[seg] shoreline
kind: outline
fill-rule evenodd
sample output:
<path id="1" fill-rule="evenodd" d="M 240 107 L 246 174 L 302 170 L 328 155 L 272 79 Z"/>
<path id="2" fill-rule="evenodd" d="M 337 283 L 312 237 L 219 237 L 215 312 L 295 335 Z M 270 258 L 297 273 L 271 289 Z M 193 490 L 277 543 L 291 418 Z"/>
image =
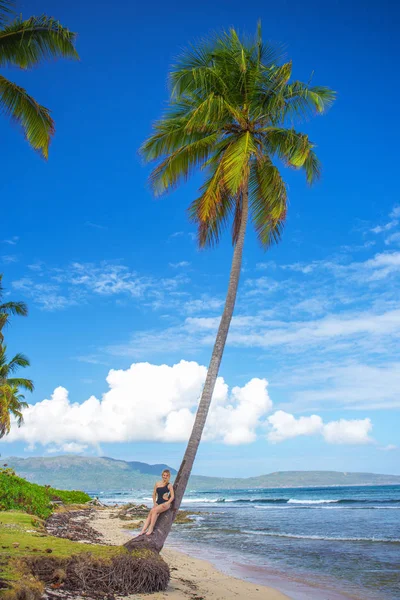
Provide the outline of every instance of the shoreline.
<path id="1" fill-rule="evenodd" d="M 174 548 L 167 547 L 160 553 L 171 568 L 171 581 L 166 591 L 151 594 L 151 598 L 155 600 L 238 600 L 244 598 L 248 600 L 291 600 L 289 596 L 269 586 L 254 583 L 238 578 L 219 570 L 209 561 L 192 556 Z M 132 537 L 131 533 L 124 528 L 125 522 L 111 517 L 115 509 L 102 508 L 96 511 L 90 526 L 102 535 L 105 543 L 112 545 L 122 545 Z M 137 594 L 123 598 L 125 600 L 148 600 L 149 594 Z"/>
<path id="2" fill-rule="evenodd" d="M 197 559 L 210 563 L 214 568 L 230 577 L 256 585 L 274 589 L 292 600 L 361 600 L 361 596 L 336 590 L 329 582 L 320 580 L 313 584 L 308 580 L 276 570 L 270 567 L 265 567 L 252 563 L 244 563 L 245 558 L 237 555 L 228 558 L 225 551 L 220 551 L 213 549 L 212 559 L 209 558 L 210 554 L 208 547 L 196 544 L 190 547 L 177 543 L 167 547 L 168 550 L 176 551 Z"/>

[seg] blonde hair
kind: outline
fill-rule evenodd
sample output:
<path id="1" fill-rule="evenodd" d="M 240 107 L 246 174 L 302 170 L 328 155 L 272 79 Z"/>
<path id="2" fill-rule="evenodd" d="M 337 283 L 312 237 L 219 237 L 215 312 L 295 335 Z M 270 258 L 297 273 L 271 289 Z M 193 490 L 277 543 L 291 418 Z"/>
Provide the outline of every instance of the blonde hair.
<path id="1" fill-rule="evenodd" d="M 165 469 L 164 471 L 163 469 L 162 475 L 167 474 L 170 476 L 171 476 L 171 473 L 169 469 Z"/>

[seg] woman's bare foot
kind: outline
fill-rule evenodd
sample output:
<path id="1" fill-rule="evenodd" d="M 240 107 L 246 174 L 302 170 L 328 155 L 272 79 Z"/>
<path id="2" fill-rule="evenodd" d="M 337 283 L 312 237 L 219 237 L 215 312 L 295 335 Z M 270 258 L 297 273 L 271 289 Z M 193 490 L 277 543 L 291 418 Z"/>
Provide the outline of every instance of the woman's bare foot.
<path id="1" fill-rule="evenodd" d="M 146 535 L 151 535 L 153 532 L 153 530 L 149 530 L 151 529 L 147 530 Z"/>

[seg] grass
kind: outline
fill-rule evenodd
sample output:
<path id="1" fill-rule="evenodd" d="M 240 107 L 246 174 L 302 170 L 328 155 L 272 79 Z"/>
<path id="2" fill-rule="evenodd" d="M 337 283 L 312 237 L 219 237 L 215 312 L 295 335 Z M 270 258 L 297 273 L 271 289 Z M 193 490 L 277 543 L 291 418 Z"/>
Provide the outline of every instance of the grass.
<path id="1" fill-rule="evenodd" d="M 42 556 L 46 557 L 50 555 L 57 558 L 67 558 L 79 554 L 89 553 L 98 558 L 108 559 L 127 551 L 122 547 L 91 544 L 85 544 L 47 535 L 44 528 L 42 520 L 23 512 L 11 511 L 9 512 L 0 512 L 0 581 L 11 585 L 11 589 L 0 589 L 0 598 L 13 598 L 13 587 L 18 586 L 20 581 L 25 581 L 24 586 L 29 584 L 34 587 L 37 581 L 31 580 L 27 576 L 24 560 L 29 558 Z"/>
<path id="2" fill-rule="evenodd" d="M 42 596 L 45 583 L 53 584 L 56 573 L 63 574 L 55 585 L 66 585 L 65 589 L 90 591 L 107 594 L 117 592 L 129 593 L 139 591 L 147 592 L 165 590 L 170 577 L 168 565 L 157 555 L 148 550 L 139 550 L 132 552 L 123 547 L 81 543 L 50 535 L 46 531 L 43 520 L 49 517 L 54 510 L 65 511 L 86 508 L 84 504 L 91 498 L 83 492 L 58 490 L 50 487 L 31 483 L 19 477 L 10 469 L 0 469 L 0 600 L 39 600 Z M 53 504 L 54 500 L 62 501 L 62 504 Z"/>
<path id="3" fill-rule="evenodd" d="M 19 477 L 10 469 L 0 469 L 0 510 L 21 510 L 41 518 L 45 518 L 49 517 L 53 510 L 51 502 L 57 500 L 66 504 L 75 503 L 83 503 L 87 502 L 91 499 L 86 493 L 79 491 L 72 491 L 58 490 L 47 486 L 43 486 L 29 482 L 24 479 Z"/>
<path id="4" fill-rule="evenodd" d="M 51 566 L 49 581 L 40 575 L 40 569 L 48 570 L 49 563 L 62 566 L 58 570 L 66 578 L 67 569 L 74 557 L 79 556 L 75 563 L 80 568 L 86 565 L 88 575 L 96 568 L 105 579 L 114 573 L 114 580 L 111 591 L 127 588 L 127 593 L 138 591 L 148 592 L 166 589 L 169 578 L 169 569 L 162 558 L 148 550 L 137 550 L 131 553 L 124 546 L 112 546 L 81 543 L 47 535 L 42 520 L 19 511 L 0 512 L 0 600 L 40 600 L 44 587 L 43 581 L 50 583 L 56 573 Z M 96 576 L 92 582 L 92 587 L 95 592 L 101 583 Z M 67 583 L 71 584 L 70 574 Z M 36 565 L 35 571 L 32 565 Z"/>
<path id="5" fill-rule="evenodd" d="M 41 520 L 25 513 L 12 511 L 0 513 L 0 579 L 12 580 L 19 577 L 13 564 L 17 559 L 50 554 L 55 557 L 68 557 L 74 554 L 91 552 L 95 557 L 110 558 L 123 551 L 122 547 L 91 544 L 85 544 L 47 535 Z"/>

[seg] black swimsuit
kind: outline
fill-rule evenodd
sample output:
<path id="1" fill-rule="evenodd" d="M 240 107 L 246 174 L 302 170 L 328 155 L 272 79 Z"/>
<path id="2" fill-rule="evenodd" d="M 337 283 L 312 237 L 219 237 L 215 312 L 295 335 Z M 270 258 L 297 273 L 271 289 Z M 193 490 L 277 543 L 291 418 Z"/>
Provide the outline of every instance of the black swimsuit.
<path id="1" fill-rule="evenodd" d="M 158 487 L 156 489 L 157 494 L 157 498 L 156 502 L 158 506 L 159 505 L 167 502 L 169 500 L 165 500 L 163 497 L 163 495 L 167 493 L 169 494 L 170 493 L 169 490 L 168 485 L 164 485 L 166 486 Z"/>

